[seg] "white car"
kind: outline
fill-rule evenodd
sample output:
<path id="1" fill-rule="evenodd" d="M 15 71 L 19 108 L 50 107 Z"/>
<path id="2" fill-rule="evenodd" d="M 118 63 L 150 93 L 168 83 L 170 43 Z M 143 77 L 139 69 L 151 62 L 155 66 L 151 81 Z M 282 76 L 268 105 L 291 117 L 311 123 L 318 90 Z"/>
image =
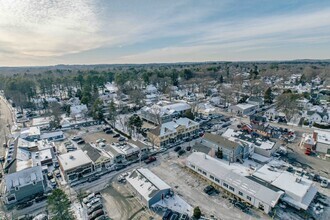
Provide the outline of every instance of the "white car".
<path id="1" fill-rule="evenodd" d="M 99 202 L 100 202 L 100 198 L 95 198 L 92 200 L 88 203 L 87 202 L 87 206 L 86 204 L 87 208 L 89 208 L 93 206 L 95 204 Z"/>
<path id="2" fill-rule="evenodd" d="M 327 179 L 323 179 L 321 182 L 321 187 L 326 188 L 328 187 L 328 180 Z"/>

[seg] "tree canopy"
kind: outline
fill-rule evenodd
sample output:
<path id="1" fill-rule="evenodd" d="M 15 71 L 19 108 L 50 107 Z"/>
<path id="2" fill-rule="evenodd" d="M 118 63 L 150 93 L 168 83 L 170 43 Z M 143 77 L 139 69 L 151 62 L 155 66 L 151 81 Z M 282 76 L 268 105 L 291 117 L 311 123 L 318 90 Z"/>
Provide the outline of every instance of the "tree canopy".
<path id="1" fill-rule="evenodd" d="M 47 201 L 48 209 L 49 212 L 52 220 L 74 220 L 74 219 L 73 215 L 69 209 L 70 207 L 70 202 L 66 194 L 60 189 L 57 189 L 53 190 L 51 195 L 49 196 Z"/>

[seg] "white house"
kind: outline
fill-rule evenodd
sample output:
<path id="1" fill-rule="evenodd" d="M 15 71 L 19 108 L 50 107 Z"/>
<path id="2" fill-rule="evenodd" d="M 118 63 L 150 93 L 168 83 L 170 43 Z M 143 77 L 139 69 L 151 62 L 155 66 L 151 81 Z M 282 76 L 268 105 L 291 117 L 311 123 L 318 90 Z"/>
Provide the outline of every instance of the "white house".
<path id="1" fill-rule="evenodd" d="M 73 118 L 77 118 L 75 119 L 82 118 L 83 118 L 87 112 L 88 110 L 87 106 L 84 104 L 82 104 L 80 105 L 71 106 L 70 109 L 70 116 Z"/>

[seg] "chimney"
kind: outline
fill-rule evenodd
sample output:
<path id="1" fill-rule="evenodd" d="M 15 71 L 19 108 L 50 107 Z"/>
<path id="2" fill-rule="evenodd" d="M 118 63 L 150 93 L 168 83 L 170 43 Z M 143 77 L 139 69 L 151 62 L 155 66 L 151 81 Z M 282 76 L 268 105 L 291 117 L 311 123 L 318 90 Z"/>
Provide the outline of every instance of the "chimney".
<path id="1" fill-rule="evenodd" d="M 314 131 L 313 134 L 313 138 L 316 143 L 317 140 L 317 136 L 318 136 L 317 132 Z"/>

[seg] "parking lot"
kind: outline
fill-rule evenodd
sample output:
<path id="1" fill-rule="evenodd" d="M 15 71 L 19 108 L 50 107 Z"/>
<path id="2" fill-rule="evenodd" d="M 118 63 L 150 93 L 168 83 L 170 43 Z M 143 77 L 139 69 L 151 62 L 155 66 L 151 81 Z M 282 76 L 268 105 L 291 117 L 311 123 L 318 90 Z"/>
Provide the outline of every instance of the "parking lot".
<path id="1" fill-rule="evenodd" d="M 108 187 L 101 191 L 103 197 L 104 203 L 105 208 L 110 218 L 116 220 L 127 219 L 136 220 L 134 219 L 145 220 L 150 219 L 151 216 L 155 219 L 160 219 L 153 213 L 147 208 L 142 205 L 132 194 L 128 189 L 126 185 L 128 183 L 118 183 L 116 179 Z"/>
<path id="2" fill-rule="evenodd" d="M 227 197 L 224 192 L 220 190 L 219 194 L 206 195 L 203 190 L 208 185 L 207 182 L 188 170 L 184 166 L 185 156 L 178 158 L 177 153 L 172 152 L 160 158 L 159 162 L 148 167 L 163 180 L 172 187 L 174 191 L 193 207 L 200 206 L 202 213 L 207 214 L 205 217 L 217 219 L 229 219 L 227 220 L 236 219 L 272 219 L 268 216 L 255 210 L 252 210 L 247 214 L 243 212 L 230 203 L 228 198 L 222 198 Z"/>

